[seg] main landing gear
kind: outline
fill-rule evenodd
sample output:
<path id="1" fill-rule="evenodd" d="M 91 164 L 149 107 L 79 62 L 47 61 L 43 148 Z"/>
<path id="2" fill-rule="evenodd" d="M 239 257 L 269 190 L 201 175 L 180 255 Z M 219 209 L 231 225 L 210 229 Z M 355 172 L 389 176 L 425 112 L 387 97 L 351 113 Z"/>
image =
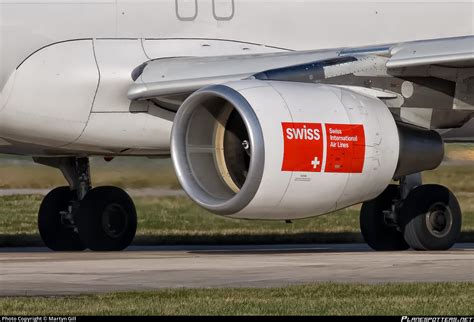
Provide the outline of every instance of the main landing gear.
<path id="1" fill-rule="evenodd" d="M 45 197 L 40 207 L 38 218 L 38 226 L 41 237 L 46 246 L 53 250 L 60 251 L 81 251 L 87 248 L 96 251 L 119 251 L 129 246 L 135 235 L 137 224 L 136 210 L 133 202 L 126 192 L 119 188 L 108 186 L 92 188 L 91 183 L 88 158 L 35 158 L 36 162 L 60 169 L 69 183 L 69 187 L 60 187 L 53 190 Z"/>
<path id="2" fill-rule="evenodd" d="M 376 198 L 363 204 L 360 215 L 360 225 L 362 234 L 365 240 L 371 248 L 381 251 L 404 250 L 410 248 L 417 250 L 445 250 L 452 247 L 460 234 L 462 219 L 460 206 L 454 194 L 446 187 L 434 184 L 421 185 L 421 175 L 417 174 L 402 178 L 399 185 L 389 185 L 384 192 Z"/>

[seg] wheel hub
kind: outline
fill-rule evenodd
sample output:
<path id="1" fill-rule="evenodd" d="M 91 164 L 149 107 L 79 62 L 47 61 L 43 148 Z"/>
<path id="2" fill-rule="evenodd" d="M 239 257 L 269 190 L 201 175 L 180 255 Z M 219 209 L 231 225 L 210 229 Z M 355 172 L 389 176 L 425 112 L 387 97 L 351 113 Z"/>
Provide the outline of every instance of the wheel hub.
<path id="1" fill-rule="evenodd" d="M 446 236 L 449 232 L 452 226 L 453 219 L 451 211 L 445 204 L 441 203 L 435 203 L 426 214 L 426 225 L 430 233 L 435 236 L 440 238 Z"/>
<path id="2" fill-rule="evenodd" d="M 128 223 L 128 219 L 127 214 L 124 208 L 119 204 L 113 203 L 115 204 L 109 204 L 105 209 L 102 216 L 102 226 L 105 233 L 109 236 L 113 238 L 117 238 L 121 236 L 125 233 Z"/>

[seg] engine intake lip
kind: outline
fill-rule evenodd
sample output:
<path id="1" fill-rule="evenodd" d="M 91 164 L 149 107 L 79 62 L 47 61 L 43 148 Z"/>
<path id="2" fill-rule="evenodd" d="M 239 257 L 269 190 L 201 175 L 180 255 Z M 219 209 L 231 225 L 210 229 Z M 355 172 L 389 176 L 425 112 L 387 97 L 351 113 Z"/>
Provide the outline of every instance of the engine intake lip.
<path id="1" fill-rule="evenodd" d="M 245 98 L 233 88 L 223 85 L 214 85 L 199 90 L 193 94 L 182 104 L 175 117 L 171 137 L 171 153 L 176 174 L 181 185 L 190 198 L 202 207 L 212 212 L 223 215 L 235 214 L 245 208 L 252 200 L 258 191 L 263 175 L 265 159 L 264 140 L 260 124 L 254 110 Z M 219 98 L 232 105 L 239 113 L 246 127 L 250 142 L 251 155 L 249 169 L 245 182 L 238 192 L 227 193 L 225 197 L 219 193 L 210 193 L 210 189 L 201 183 L 190 162 L 190 154 L 188 150 L 188 136 L 196 111 L 202 108 L 206 100 Z M 219 177 L 219 172 L 216 166 L 215 173 L 209 173 L 203 174 L 209 177 L 216 176 L 216 181 L 212 183 L 218 187 L 222 183 L 222 190 L 226 190 L 225 182 Z"/>

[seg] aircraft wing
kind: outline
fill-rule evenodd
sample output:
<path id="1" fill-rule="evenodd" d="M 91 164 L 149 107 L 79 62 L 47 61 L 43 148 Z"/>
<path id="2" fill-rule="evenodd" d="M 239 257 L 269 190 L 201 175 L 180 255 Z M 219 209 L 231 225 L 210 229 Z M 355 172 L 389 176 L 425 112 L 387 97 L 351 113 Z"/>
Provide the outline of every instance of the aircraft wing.
<path id="1" fill-rule="evenodd" d="M 281 77 L 283 73 L 297 79 L 298 74 L 309 78 L 299 77 L 299 81 L 317 81 L 325 76 L 320 73 L 330 65 L 334 75 L 347 73 L 343 67 L 347 67 L 351 70 L 357 70 L 357 65 L 365 65 L 373 63 L 378 68 L 381 60 L 388 71 L 401 68 L 437 65 L 460 68 L 474 67 L 474 36 L 463 37 L 418 41 L 378 46 L 355 48 L 344 48 L 314 51 L 291 51 L 280 53 L 207 57 L 185 57 L 151 60 L 137 67 L 132 73 L 132 77 L 135 81 L 128 93 L 128 97 L 132 100 L 138 100 L 156 98 L 174 95 L 189 94 L 202 87 L 209 85 L 259 76 L 268 79 L 273 79 L 269 75 Z"/>
<path id="2" fill-rule="evenodd" d="M 396 118 L 400 121 L 427 128 L 444 129 L 458 128 L 470 120 L 474 112 L 474 36 L 428 40 L 358 48 L 343 48 L 314 51 L 292 51 L 266 54 L 205 57 L 192 57 L 168 58 L 148 61 L 136 68 L 132 74 L 134 83 L 129 90 L 128 97 L 132 100 L 149 100 L 157 106 L 173 112 L 177 111 L 185 99 L 196 90 L 210 85 L 246 79 L 284 81 L 327 84 L 349 88 L 362 94 L 379 98 L 389 107 Z"/>
<path id="3" fill-rule="evenodd" d="M 169 58 L 147 61 L 133 71 L 132 76 L 135 82 L 128 92 L 128 97 L 133 100 L 150 98 L 173 94 L 190 93 L 204 86 L 219 83 L 247 78 L 258 72 L 300 64 L 339 56 L 340 50 L 327 51 L 292 52 L 265 54 L 206 57 L 191 57 Z"/>
<path id="4" fill-rule="evenodd" d="M 393 46 L 390 51 L 390 58 L 387 64 L 387 68 L 397 68 L 418 66 L 431 65 L 438 65 L 458 67 L 474 67 L 474 36 L 465 37 L 441 39 L 404 43 Z"/>

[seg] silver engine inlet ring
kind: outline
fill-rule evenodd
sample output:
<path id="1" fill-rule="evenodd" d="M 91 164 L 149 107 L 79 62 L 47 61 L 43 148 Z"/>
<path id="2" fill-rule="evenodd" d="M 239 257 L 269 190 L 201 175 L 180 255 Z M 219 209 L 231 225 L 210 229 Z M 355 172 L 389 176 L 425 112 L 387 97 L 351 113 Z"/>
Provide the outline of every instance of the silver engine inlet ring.
<path id="1" fill-rule="evenodd" d="M 224 215 L 236 213 L 245 208 L 255 196 L 259 187 L 263 175 L 265 158 L 263 135 L 259 121 L 251 106 L 243 96 L 235 90 L 225 85 L 214 85 L 200 90 L 191 95 L 182 105 L 176 115 L 173 126 L 171 138 L 171 152 L 174 166 L 179 182 L 191 199 L 204 208 L 218 214 Z M 237 111 L 245 127 L 249 142 L 242 142 L 241 146 L 249 145 L 246 150 L 250 149 L 251 153 L 249 165 L 245 180 L 241 187 L 237 187 L 229 176 L 223 156 L 223 130 L 232 111 Z"/>

